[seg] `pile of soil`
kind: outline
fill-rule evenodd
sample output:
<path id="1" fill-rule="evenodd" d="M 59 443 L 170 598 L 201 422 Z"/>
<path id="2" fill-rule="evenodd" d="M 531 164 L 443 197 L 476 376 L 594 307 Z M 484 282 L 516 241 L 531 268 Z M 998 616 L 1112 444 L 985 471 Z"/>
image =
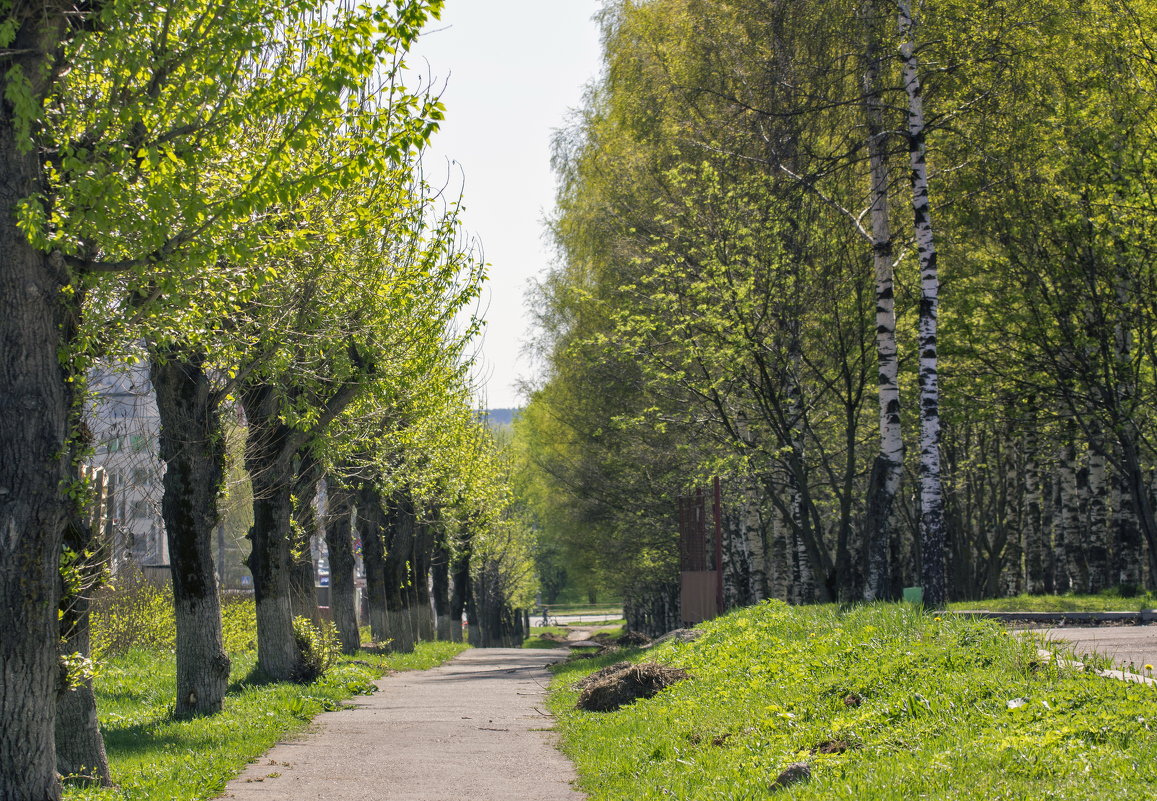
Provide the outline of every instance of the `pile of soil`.
<path id="1" fill-rule="evenodd" d="M 579 685 L 582 691 L 576 704 L 578 710 L 603 712 L 615 710 L 638 699 L 652 697 L 662 690 L 690 676 L 683 670 L 654 663 L 633 664 L 625 662 L 609 666 L 586 678 Z"/>
<path id="2" fill-rule="evenodd" d="M 617 638 L 616 642 L 619 646 L 626 647 L 642 647 L 651 644 L 651 639 L 641 632 L 629 631 Z"/>

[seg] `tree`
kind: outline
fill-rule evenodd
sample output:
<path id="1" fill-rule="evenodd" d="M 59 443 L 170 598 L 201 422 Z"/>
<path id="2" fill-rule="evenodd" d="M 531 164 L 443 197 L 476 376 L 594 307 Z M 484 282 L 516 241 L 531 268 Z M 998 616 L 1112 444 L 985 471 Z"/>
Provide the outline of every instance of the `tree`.
<path id="1" fill-rule="evenodd" d="M 4 405 L 31 410 L 28 415 L 8 415 L 3 437 L 7 445 L 0 483 L 19 502 L 5 504 L 0 524 L 5 532 L 0 602 L 13 623 L 0 656 L 11 680 L 0 693 L 0 783 L 13 798 L 54 797 L 51 699 L 54 656 L 55 565 L 68 503 L 58 489 L 66 484 L 68 419 L 91 342 L 78 341 L 77 317 L 87 283 L 115 274 L 138 287 L 149 306 L 172 296 L 188 271 L 154 272 L 154 265 L 184 251 L 183 264 L 195 270 L 225 252 L 235 264 L 254 241 L 237 232 L 256 233 L 253 223 L 270 204 L 309 189 L 284 173 L 282 158 L 323 134 L 344 91 L 365 63 L 359 52 L 385 53 L 395 40 L 412 41 L 434 3 L 407 3 L 361 15 L 318 17 L 311 2 L 269 9 L 259 4 L 236 6 L 227 14 L 212 4 L 192 2 L 163 7 L 119 4 L 77 9 L 32 3 L 11 8 L 6 14 L 6 97 L 0 120 L 0 162 L 10 179 L 0 213 L 5 258 L 0 286 L 3 307 Z M 300 60 L 278 60 L 276 42 L 308 43 L 308 30 L 328 29 L 333 21 L 340 45 L 306 63 L 338 68 L 306 98 L 297 79 Z M 294 120 L 282 147 L 258 164 L 238 145 L 238 127 L 252 119 Z M 250 70 L 264 70 L 262 83 L 245 88 Z M 428 119 L 408 132 L 417 140 L 428 134 Z"/>

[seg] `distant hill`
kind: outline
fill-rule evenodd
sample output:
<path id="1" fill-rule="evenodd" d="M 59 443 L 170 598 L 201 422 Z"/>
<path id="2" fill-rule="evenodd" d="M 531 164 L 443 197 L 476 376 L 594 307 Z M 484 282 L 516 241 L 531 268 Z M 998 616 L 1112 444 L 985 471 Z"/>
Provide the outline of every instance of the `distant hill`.
<path id="1" fill-rule="evenodd" d="M 487 422 L 492 428 L 496 428 L 512 424 L 514 417 L 522 410 L 518 408 L 501 408 L 497 409 L 487 409 L 485 412 Z"/>

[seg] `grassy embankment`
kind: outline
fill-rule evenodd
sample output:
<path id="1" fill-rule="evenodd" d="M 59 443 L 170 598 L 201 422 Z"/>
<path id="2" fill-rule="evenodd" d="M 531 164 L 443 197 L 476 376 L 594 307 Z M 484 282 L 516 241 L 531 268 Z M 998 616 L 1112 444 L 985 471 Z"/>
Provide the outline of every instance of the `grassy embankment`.
<path id="1" fill-rule="evenodd" d="M 1012 597 L 974 601 L 952 602 L 948 608 L 954 610 L 982 610 L 998 612 L 1070 612 L 1137 611 L 1157 608 L 1157 597 L 1150 593 L 1143 593 L 1127 597 L 1111 590 L 1095 595 L 1021 595 Z"/>
<path id="2" fill-rule="evenodd" d="M 98 646 L 114 651 L 103 655 L 95 682 L 99 715 L 115 787 L 106 789 L 73 785 L 65 789 L 67 801 L 194 801 L 218 796 L 229 779 L 280 740 L 304 729 L 318 712 L 340 708 L 348 697 L 373 691 L 372 681 L 392 670 L 424 669 L 440 664 L 466 647 L 455 643 L 421 643 L 412 654 L 387 655 L 363 650 L 355 657 L 344 657 L 313 684 L 265 683 L 251 680 L 254 665 L 252 601 L 227 604 L 225 611 L 226 646 L 232 659 L 231 685 L 221 714 L 183 721 L 171 717 L 175 686 L 175 659 L 171 646 L 171 608 L 162 594 L 136 588 L 132 601 L 138 608 L 119 608 L 96 623 L 94 633 Z M 131 641 L 146 647 L 125 647 Z M 151 609 L 155 617 L 142 616 Z"/>
<path id="3" fill-rule="evenodd" d="M 703 625 L 704 634 L 692 643 L 667 643 L 630 659 L 652 659 L 688 670 L 693 678 L 611 714 L 575 712 L 573 682 L 597 668 L 624 658 L 623 653 L 557 666 L 550 704 L 559 718 L 564 750 L 576 761 L 582 786 L 594 801 L 660 799 L 883 799 L 1135 799 L 1152 797 L 1157 771 L 1157 689 L 1106 679 L 1040 661 L 1036 643 L 1010 634 L 991 621 L 950 618 L 939 620 L 908 605 L 875 605 L 842 612 L 835 607 L 791 608 L 773 601 Z M 810 762 L 811 779 L 784 789 L 770 787 L 787 764 Z"/>

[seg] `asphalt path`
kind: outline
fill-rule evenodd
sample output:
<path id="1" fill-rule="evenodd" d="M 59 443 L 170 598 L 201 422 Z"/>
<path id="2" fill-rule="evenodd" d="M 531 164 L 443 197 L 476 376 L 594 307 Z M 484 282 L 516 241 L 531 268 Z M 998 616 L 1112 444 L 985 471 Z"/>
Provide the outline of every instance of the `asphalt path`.
<path id="1" fill-rule="evenodd" d="M 1046 639 L 1063 641 L 1071 644 L 1077 655 L 1095 652 L 1112 658 L 1118 666 L 1146 675 L 1143 665 L 1157 665 L 1157 626 L 1147 625 L 1143 626 L 1061 627 L 1032 630 L 1045 635 Z"/>
<path id="2" fill-rule="evenodd" d="M 519 649 L 470 649 L 439 668 L 393 674 L 378 681 L 378 692 L 355 699 L 351 708 L 319 715 L 307 736 L 276 746 L 228 785 L 224 797 L 246 801 L 484 801 L 581 801 L 585 796 L 573 788 L 574 766 L 554 747 L 553 720 L 545 711 L 543 697 L 550 678 L 546 665 L 566 655 L 553 650 Z"/>

